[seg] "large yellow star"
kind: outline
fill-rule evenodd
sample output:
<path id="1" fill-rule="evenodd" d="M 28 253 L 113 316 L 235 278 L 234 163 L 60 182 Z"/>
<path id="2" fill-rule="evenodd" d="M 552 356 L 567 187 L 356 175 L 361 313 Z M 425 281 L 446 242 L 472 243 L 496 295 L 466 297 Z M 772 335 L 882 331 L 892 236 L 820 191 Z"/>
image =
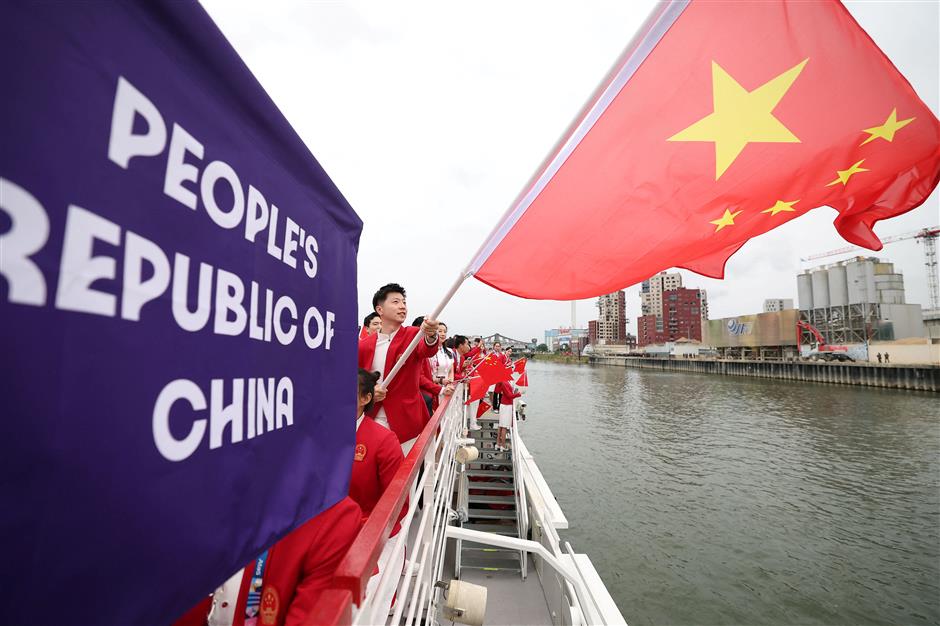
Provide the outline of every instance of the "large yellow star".
<path id="1" fill-rule="evenodd" d="M 734 225 L 734 220 L 739 214 L 743 212 L 742 209 L 733 213 L 728 209 L 726 209 L 722 217 L 716 220 L 710 221 L 709 223 L 716 225 L 715 233 L 719 231 L 726 226 Z"/>
<path id="2" fill-rule="evenodd" d="M 869 171 L 868 169 L 860 167 L 865 159 L 862 159 L 845 170 L 837 170 L 837 179 L 836 179 L 826 185 L 827 186 L 832 186 L 840 182 L 844 187 L 850 178 L 856 173 Z"/>
<path id="3" fill-rule="evenodd" d="M 769 213 L 774 216 L 781 212 L 795 212 L 793 205 L 799 202 L 798 200 L 787 202 L 781 200 L 777 200 L 775 205 L 760 212 L 763 213 Z"/>
<path id="4" fill-rule="evenodd" d="M 752 91 L 748 92 L 716 62 L 712 61 L 713 98 L 714 112 L 668 139 L 668 141 L 682 141 L 715 142 L 716 181 L 727 170 L 749 142 L 800 143 L 799 139 L 775 117 L 772 112 L 797 78 L 808 60 L 808 58 Z"/>
<path id="5" fill-rule="evenodd" d="M 878 138 L 882 138 L 891 143 L 896 132 L 916 119 L 914 117 L 899 121 L 897 119 L 897 110 L 895 107 L 882 125 L 866 129 L 863 131 L 871 135 L 859 145 L 864 145 Z"/>

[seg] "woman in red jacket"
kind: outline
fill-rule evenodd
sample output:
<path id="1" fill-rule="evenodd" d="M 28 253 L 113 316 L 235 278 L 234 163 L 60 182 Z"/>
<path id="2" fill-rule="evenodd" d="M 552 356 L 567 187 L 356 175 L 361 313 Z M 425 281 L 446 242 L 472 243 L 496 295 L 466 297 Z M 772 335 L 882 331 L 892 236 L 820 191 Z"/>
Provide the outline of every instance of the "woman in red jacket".
<path id="1" fill-rule="evenodd" d="M 404 459 L 398 439 L 394 433 L 368 416 L 373 404 L 373 392 L 379 377 L 378 372 L 369 372 L 361 368 L 358 371 L 358 406 L 356 426 L 356 439 L 350 484 L 349 495 L 362 509 L 363 523 L 368 518 L 395 475 Z M 367 598 L 376 592 L 380 578 L 377 574 L 387 569 L 391 572 L 403 570 L 404 550 L 400 551 L 398 558 L 392 563 L 393 539 L 400 531 L 400 522 L 408 511 L 408 504 L 406 500 L 380 557 L 366 591 Z M 391 606 L 392 597 L 385 601 Z"/>

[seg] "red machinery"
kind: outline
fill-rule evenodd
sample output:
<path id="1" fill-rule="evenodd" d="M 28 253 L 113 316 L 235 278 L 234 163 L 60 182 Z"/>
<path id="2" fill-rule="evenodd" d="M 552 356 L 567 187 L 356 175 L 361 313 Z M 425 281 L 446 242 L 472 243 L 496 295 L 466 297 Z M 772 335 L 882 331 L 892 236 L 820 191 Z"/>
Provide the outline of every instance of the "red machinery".
<path id="1" fill-rule="evenodd" d="M 816 347 L 807 357 L 814 360 L 816 359 L 845 361 L 854 360 L 847 354 L 848 350 L 847 346 L 827 344 L 819 330 L 813 325 L 803 321 L 797 321 L 797 333 L 799 338 L 800 333 L 800 329 L 806 330 L 813 335 L 816 341 Z"/>

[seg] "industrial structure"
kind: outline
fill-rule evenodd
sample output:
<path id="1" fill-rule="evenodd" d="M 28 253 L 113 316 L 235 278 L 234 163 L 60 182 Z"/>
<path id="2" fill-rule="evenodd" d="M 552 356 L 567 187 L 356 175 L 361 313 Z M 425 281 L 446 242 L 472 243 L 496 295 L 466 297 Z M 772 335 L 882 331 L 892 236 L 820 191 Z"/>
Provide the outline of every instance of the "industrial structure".
<path id="1" fill-rule="evenodd" d="M 940 273 L 938 273 L 938 266 L 936 246 L 937 239 L 940 235 L 940 226 L 934 226 L 915 231 L 887 237 L 881 239 L 882 243 L 886 244 L 913 239 L 924 246 L 924 261 L 927 281 L 928 311 L 940 311 Z M 862 250 L 855 246 L 849 246 L 801 258 L 801 261 L 806 262 Z"/>
<path id="2" fill-rule="evenodd" d="M 702 343 L 715 349 L 720 358 L 780 359 L 794 358 L 799 355 L 797 324 L 799 320 L 799 312 L 792 308 L 782 310 L 749 315 L 742 315 L 703 322 L 703 332 Z"/>
<path id="3" fill-rule="evenodd" d="M 924 337 L 926 333 L 920 304 L 906 304 L 903 275 L 896 271 L 892 263 L 873 257 L 857 257 L 848 260 L 807 270 L 797 276 L 797 284 L 800 320 L 816 327 L 829 344 L 867 344 L 873 340 L 887 341 L 911 337 Z M 799 344 L 813 345 L 816 339 L 808 330 L 802 330 Z"/>
<path id="4" fill-rule="evenodd" d="M 792 298 L 786 299 L 764 299 L 763 312 L 768 313 L 773 312 L 777 312 L 785 310 L 794 309 L 794 302 Z"/>

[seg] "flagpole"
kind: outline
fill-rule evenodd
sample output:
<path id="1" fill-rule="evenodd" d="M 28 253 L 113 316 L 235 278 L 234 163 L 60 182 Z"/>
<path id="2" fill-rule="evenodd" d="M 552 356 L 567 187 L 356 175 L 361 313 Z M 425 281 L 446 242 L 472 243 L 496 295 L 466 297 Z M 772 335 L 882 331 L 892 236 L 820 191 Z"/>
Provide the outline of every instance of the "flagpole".
<path id="1" fill-rule="evenodd" d="M 634 54 L 660 19 L 667 13 L 674 13 L 672 20 L 676 19 L 690 0 L 661 0 L 652 10 L 645 21 L 587 101 L 502 216 L 494 225 L 489 235 L 485 238 L 465 269 L 458 277 L 442 300 L 430 315 L 430 319 L 436 319 L 466 279 L 474 275 L 493 251 L 494 240 L 503 238 L 519 216 L 517 212 L 519 205 L 544 174 L 557 157 L 578 127 L 585 121 L 597 101 L 612 83 L 622 68 L 630 62 Z M 382 388 L 386 389 L 422 339 L 422 333 L 418 333 L 408 346 L 396 364 L 383 381 Z"/>

